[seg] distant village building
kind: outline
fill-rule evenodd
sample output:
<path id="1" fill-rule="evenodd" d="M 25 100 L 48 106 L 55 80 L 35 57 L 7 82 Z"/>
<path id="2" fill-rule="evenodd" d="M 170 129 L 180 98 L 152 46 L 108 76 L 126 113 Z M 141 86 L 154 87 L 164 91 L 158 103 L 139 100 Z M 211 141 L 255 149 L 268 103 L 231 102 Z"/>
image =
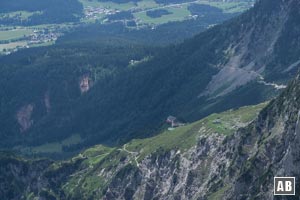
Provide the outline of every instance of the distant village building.
<path id="1" fill-rule="evenodd" d="M 221 122 L 222 124 L 221 119 L 215 119 L 214 121 L 213 119 L 213 124 L 221 124 Z"/>
<path id="2" fill-rule="evenodd" d="M 173 123 L 176 119 L 177 118 L 173 116 L 169 116 L 166 121 L 168 123 Z"/>
<path id="3" fill-rule="evenodd" d="M 177 120 L 177 118 L 173 116 L 169 116 L 166 121 L 168 124 L 171 124 L 171 128 L 169 128 L 169 130 L 173 130 L 174 128 L 184 126 L 185 124 Z"/>

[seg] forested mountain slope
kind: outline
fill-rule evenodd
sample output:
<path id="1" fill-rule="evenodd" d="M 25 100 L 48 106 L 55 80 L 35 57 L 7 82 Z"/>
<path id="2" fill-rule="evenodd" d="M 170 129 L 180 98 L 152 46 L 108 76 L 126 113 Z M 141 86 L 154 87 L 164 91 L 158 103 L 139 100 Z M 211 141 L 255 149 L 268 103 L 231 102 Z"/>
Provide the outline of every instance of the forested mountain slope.
<path id="1" fill-rule="evenodd" d="M 8 1 L 0 1 L 0 14 L 1 18 L 0 20 L 0 24 L 5 25 L 31 25 L 48 24 L 55 23 L 74 22 L 78 22 L 83 14 L 83 6 L 79 1 L 75 0 L 66 0 L 62 1 L 54 0 L 46 0 L 42 1 L 36 0 L 12 0 Z M 18 17 L 17 13 L 22 13 L 22 12 L 29 15 L 28 18 L 24 19 L 22 17 L 22 14 L 19 14 L 21 17 Z M 11 13 L 11 15 L 15 14 L 15 17 L 10 17 L 10 15 L 4 15 L 7 13 Z"/>
<path id="2" fill-rule="evenodd" d="M 77 111 L 81 115 L 75 115 L 74 119 L 77 123 L 76 129 L 81 130 L 87 134 L 98 131 L 97 137 L 102 137 L 102 140 L 115 140 L 126 137 L 138 136 L 152 129 L 164 121 L 168 115 L 174 115 L 189 121 L 193 121 L 213 112 L 252 103 L 257 103 L 269 97 L 280 88 L 285 88 L 280 84 L 287 82 L 297 69 L 299 47 L 298 42 L 299 34 L 294 34 L 290 37 L 286 35 L 298 30 L 299 1 L 274 1 L 262 0 L 253 9 L 239 17 L 224 24 L 213 28 L 179 45 L 167 48 L 152 59 L 139 65 L 133 70 L 118 77 L 112 82 L 96 85 L 92 91 L 85 98 L 81 99 L 83 104 L 91 105 Z M 287 58 L 282 52 L 290 52 Z M 277 80 L 277 85 L 270 83 Z M 96 122 L 92 119 L 101 119 Z M 114 138 L 109 133 L 114 133 Z"/>
<path id="3" fill-rule="evenodd" d="M 60 141 L 74 134 L 80 134 L 83 141 L 75 145 L 70 145 L 67 149 L 79 149 L 83 146 L 88 146 L 100 143 L 114 145 L 126 142 L 133 138 L 140 138 L 149 136 L 159 132 L 165 120 L 169 115 L 173 115 L 187 122 L 193 122 L 212 113 L 249 104 L 256 104 L 270 98 L 284 88 L 284 84 L 296 73 L 299 63 L 299 30 L 300 6 L 297 0 L 261 0 L 252 9 L 238 17 L 208 30 L 178 45 L 174 45 L 154 51 L 146 50 L 140 51 L 130 45 L 119 49 L 130 55 L 121 60 L 122 72 L 106 78 L 95 78 L 95 70 L 113 72 L 115 67 L 110 68 L 110 62 L 116 55 L 108 50 L 108 62 L 102 63 L 102 59 L 95 62 L 96 58 L 89 56 L 89 50 L 77 51 L 76 47 L 68 49 L 77 56 L 66 56 L 59 48 L 51 52 L 60 58 L 53 65 L 46 48 L 41 57 L 22 53 L 3 58 L 1 85 L 2 91 L 0 116 L 3 129 L 1 130 L 2 146 L 31 145 L 39 145 L 48 142 Z M 20 73 L 12 73 L 11 69 L 18 69 Z M 28 67 L 19 68 L 19 64 L 24 64 Z M 106 50 L 96 55 L 105 55 Z M 70 78 L 71 82 L 65 81 L 66 77 Z M 20 85 L 11 84 L 23 81 Z M 91 50 L 97 52 L 96 47 Z M 79 62 L 76 58 L 83 58 Z M 52 66 L 50 68 L 38 66 Z"/>
<path id="4" fill-rule="evenodd" d="M 67 44 L 52 46 L 54 47 L 33 48 L 18 52 L 9 56 L 1 57 L 0 75 L 1 79 L 0 84 L 2 88 L 0 92 L 1 99 L 0 104 L 1 127 L 0 131 L 2 138 L 1 147 L 13 146 L 27 140 L 37 144 L 54 141 L 61 140 L 67 136 L 60 131 L 51 132 L 46 129 L 49 122 L 55 126 L 62 127 L 69 118 L 76 101 L 87 93 L 97 81 L 107 82 L 119 73 L 126 71 L 130 64 L 130 60 L 141 60 L 147 56 L 151 56 L 153 50 L 142 46 L 136 45 L 120 40 L 112 41 L 99 41 L 71 42 Z M 37 125 L 37 134 L 33 140 L 32 135 L 28 132 L 32 125 Z M 43 139 L 39 139 L 38 135 L 42 136 Z"/>
<path id="5" fill-rule="evenodd" d="M 231 199 L 298 199 L 299 191 L 296 190 L 296 196 L 273 196 L 273 177 L 288 176 L 299 177 L 299 138 L 300 80 L 298 75 L 281 95 L 266 105 L 251 106 L 212 115 L 192 124 L 162 133 L 152 138 L 134 140 L 120 147 L 111 148 L 99 145 L 87 150 L 67 161 L 57 162 L 46 160 L 33 160 L 21 158 L 7 153 L 1 153 L 0 160 L 0 175 L 3 183 L 0 187 L 0 195 L 6 199 L 32 199 L 36 197 L 48 199 L 163 199 L 206 199 L 210 200 Z M 296 177 L 296 188 L 300 185 Z"/>

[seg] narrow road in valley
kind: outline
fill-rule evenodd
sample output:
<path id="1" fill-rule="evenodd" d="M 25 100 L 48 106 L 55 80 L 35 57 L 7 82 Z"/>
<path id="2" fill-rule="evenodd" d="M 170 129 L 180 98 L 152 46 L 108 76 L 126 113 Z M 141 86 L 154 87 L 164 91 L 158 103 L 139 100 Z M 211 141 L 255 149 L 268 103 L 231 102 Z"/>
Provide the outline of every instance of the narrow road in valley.
<path id="1" fill-rule="evenodd" d="M 136 11 L 131 11 L 134 13 L 143 13 L 149 11 L 160 9 L 175 7 L 177 7 L 190 4 L 195 3 L 200 3 L 204 1 L 195 0 L 197 1 L 193 1 L 181 3 L 171 4 L 159 6 L 158 7 L 148 8 L 142 10 Z"/>
<path id="2" fill-rule="evenodd" d="M 288 86 L 284 85 L 279 85 L 274 83 L 270 83 L 266 82 L 262 76 L 259 76 L 260 80 L 257 82 L 263 84 L 267 86 L 271 86 L 278 90 L 283 89 L 284 89 Z"/>

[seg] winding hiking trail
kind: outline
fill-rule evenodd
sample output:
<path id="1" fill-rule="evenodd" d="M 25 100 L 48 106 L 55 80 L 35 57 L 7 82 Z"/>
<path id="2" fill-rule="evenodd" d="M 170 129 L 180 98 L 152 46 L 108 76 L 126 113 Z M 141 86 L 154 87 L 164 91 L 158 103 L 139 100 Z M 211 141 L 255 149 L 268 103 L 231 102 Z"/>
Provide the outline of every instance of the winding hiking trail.
<path id="1" fill-rule="evenodd" d="M 138 162 L 138 158 L 139 158 L 138 154 L 140 153 L 136 152 L 133 152 L 126 149 L 127 144 L 125 144 L 122 149 L 117 149 L 120 150 L 124 151 L 133 156 L 137 166 L 138 168 L 140 165 Z"/>

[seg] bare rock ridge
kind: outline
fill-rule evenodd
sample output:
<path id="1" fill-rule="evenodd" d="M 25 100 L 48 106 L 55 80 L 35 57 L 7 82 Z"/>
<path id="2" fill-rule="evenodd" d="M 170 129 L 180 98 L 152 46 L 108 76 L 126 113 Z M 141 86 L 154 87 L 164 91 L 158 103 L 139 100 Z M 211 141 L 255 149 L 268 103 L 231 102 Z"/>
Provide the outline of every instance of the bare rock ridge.
<path id="1" fill-rule="evenodd" d="M 85 75 L 81 77 L 80 80 L 79 85 L 81 93 L 81 94 L 85 93 L 89 91 L 93 84 L 93 83 L 89 75 Z"/>
<path id="2" fill-rule="evenodd" d="M 32 115 L 32 113 L 34 109 L 34 105 L 32 104 L 28 104 L 19 109 L 19 110 L 16 115 L 16 118 L 20 126 L 20 132 L 24 132 L 30 128 L 33 124 Z"/>
<path id="3" fill-rule="evenodd" d="M 214 76 L 208 85 L 205 92 L 200 95 L 212 95 L 216 97 L 224 95 L 232 91 L 240 86 L 244 85 L 254 80 L 259 80 L 259 77 L 264 76 L 267 67 L 275 56 L 279 41 L 283 34 L 290 19 L 294 9 L 299 8 L 299 2 L 292 0 L 283 1 L 277 0 L 272 2 L 273 4 L 272 8 L 264 8 L 272 10 L 266 12 L 262 9 L 263 5 L 268 3 L 268 1 L 259 1 L 256 6 L 255 9 L 248 13 L 250 17 L 245 21 L 241 21 L 237 31 L 235 32 L 234 39 L 225 51 L 225 56 L 229 58 L 226 62 L 217 66 L 222 69 Z M 299 65 L 299 61 L 295 60 L 288 68 L 281 72 L 287 72 Z"/>
<path id="4" fill-rule="evenodd" d="M 228 193 L 228 198 L 235 196 L 240 192 L 239 199 L 249 199 L 253 196 L 256 196 L 260 199 L 273 199 L 273 185 L 272 181 L 274 176 L 289 176 L 300 177 L 300 172 L 299 168 L 300 164 L 299 159 L 300 151 L 298 146 L 300 137 L 299 126 L 299 116 L 300 106 L 299 102 L 300 94 L 300 81 L 299 75 L 281 95 L 280 97 L 270 103 L 268 107 L 262 111 L 257 120 L 246 130 L 239 131 L 240 138 L 236 144 L 236 149 L 240 149 L 239 157 L 236 157 L 234 167 L 238 173 L 234 182 L 235 183 L 230 193 Z M 299 187 L 299 181 L 296 177 L 296 187 Z M 299 196 L 299 191 L 296 191 L 296 196 Z M 243 163 L 242 165 L 238 166 L 239 163 Z M 246 147 L 253 147 L 250 149 Z M 282 199 L 288 199 L 283 197 Z"/>
<path id="5" fill-rule="evenodd" d="M 47 113 L 49 113 L 51 109 L 51 102 L 49 93 L 48 90 L 45 94 L 44 98 L 44 102 L 46 109 Z"/>

